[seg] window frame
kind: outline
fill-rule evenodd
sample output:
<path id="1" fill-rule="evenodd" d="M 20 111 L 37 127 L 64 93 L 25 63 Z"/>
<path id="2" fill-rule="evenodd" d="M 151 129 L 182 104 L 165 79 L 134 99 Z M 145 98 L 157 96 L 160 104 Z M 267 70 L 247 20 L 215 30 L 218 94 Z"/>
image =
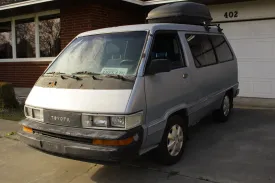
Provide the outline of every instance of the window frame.
<path id="1" fill-rule="evenodd" d="M 151 57 L 151 52 L 152 52 L 155 41 L 156 36 L 158 35 L 156 34 L 165 33 L 172 33 L 176 35 L 176 38 L 179 44 L 178 46 L 180 47 L 179 49 L 180 53 L 180 57 L 182 65 L 181 67 L 170 69 L 173 70 L 174 70 L 187 67 L 185 56 L 185 55 L 182 44 L 180 39 L 179 32 L 176 30 L 158 30 L 154 32 L 153 36 L 149 50 L 149 54 L 146 64 L 145 70 L 145 74 L 146 76 L 146 71 L 149 66 L 151 62 L 150 55 Z"/>
<path id="2" fill-rule="evenodd" d="M 56 57 L 40 57 L 40 46 L 39 27 L 39 17 L 41 16 L 54 15 L 58 15 L 60 14 L 60 10 L 56 9 L 58 10 L 53 10 L 36 13 L 17 16 L 1 19 L 0 18 L 0 22 L 11 22 L 12 45 L 12 58 L 4 59 L 0 59 L 0 63 L 3 62 L 32 62 L 47 61 L 51 61 Z M 15 26 L 16 28 L 15 21 L 18 20 L 28 19 L 30 18 L 34 18 L 35 28 L 35 57 L 31 58 L 17 58 L 16 53 L 16 31 Z"/>

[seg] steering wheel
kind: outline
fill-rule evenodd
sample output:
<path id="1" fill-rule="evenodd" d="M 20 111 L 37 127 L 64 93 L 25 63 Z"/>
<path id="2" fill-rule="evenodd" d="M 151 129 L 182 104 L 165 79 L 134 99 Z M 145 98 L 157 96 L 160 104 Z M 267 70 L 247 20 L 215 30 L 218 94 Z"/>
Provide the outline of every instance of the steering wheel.
<path id="1" fill-rule="evenodd" d="M 135 62 L 132 60 L 124 59 L 126 60 L 122 60 L 120 63 L 120 65 L 127 65 L 130 64 L 131 65 Z"/>

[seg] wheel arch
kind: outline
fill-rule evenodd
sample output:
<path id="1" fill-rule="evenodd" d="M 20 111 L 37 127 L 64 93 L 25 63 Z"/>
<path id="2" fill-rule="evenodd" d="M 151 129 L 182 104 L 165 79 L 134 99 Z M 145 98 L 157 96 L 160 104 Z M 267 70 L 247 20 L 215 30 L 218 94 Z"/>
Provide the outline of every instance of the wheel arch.
<path id="1" fill-rule="evenodd" d="M 228 94 L 230 98 L 231 108 L 233 108 L 234 104 L 233 105 L 234 95 L 234 88 L 229 89 L 226 93 L 227 94 Z"/>
<path id="2" fill-rule="evenodd" d="M 228 94 L 231 100 L 232 99 L 234 98 L 234 89 L 232 88 L 228 90 L 227 90 L 226 94 Z"/>
<path id="3" fill-rule="evenodd" d="M 189 119 L 188 112 L 186 108 L 182 108 L 184 109 L 181 109 L 170 114 L 167 119 L 167 124 L 169 120 L 172 116 L 179 116 L 183 118 L 183 122 L 186 123 L 187 128 L 189 125 Z"/>

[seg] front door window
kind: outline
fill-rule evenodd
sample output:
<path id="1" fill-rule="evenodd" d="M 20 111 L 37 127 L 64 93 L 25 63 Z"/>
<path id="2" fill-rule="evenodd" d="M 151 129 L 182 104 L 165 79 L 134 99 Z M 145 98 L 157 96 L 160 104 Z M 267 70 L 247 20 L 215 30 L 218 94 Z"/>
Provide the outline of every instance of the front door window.
<path id="1" fill-rule="evenodd" d="M 151 60 L 156 59 L 168 59 L 171 63 L 171 69 L 176 69 L 184 67 L 185 65 L 182 58 L 182 52 L 181 45 L 179 41 L 178 34 L 176 33 L 159 33 L 155 36 L 154 41 L 153 48 L 151 54 Z"/>

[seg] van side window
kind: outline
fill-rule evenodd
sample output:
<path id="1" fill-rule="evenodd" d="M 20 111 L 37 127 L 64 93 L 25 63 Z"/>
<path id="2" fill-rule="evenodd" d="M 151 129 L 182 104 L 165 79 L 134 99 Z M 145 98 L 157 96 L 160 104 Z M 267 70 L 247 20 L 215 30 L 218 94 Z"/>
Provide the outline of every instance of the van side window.
<path id="1" fill-rule="evenodd" d="M 203 67 L 211 65 L 218 63 L 217 62 L 214 50 L 211 44 L 209 37 L 206 35 L 198 35 L 194 34 L 194 35 L 187 34 L 186 37 L 188 43 L 193 56 L 196 67 Z"/>
<path id="2" fill-rule="evenodd" d="M 157 33 L 154 40 L 153 48 L 151 54 L 151 60 L 156 59 L 169 59 L 171 62 L 171 69 L 175 69 L 180 68 L 184 66 L 182 59 L 181 45 L 179 41 L 179 39 L 177 33 Z"/>
<path id="3" fill-rule="evenodd" d="M 209 36 L 212 42 L 214 48 L 216 52 L 217 58 L 219 62 L 225 62 L 230 61 L 234 59 L 232 52 L 227 42 L 223 36 L 221 35 L 213 35 Z"/>

